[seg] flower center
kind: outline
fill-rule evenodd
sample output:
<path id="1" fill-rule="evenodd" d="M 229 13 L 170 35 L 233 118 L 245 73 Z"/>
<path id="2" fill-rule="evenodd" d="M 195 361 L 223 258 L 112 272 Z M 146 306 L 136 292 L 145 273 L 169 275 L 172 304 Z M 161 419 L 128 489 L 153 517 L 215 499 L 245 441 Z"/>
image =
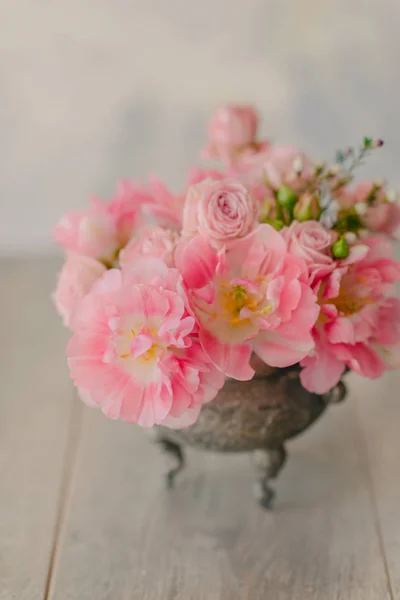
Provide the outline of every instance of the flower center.
<path id="1" fill-rule="evenodd" d="M 350 296 L 343 291 L 337 297 L 330 300 L 329 302 L 335 306 L 339 312 L 344 314 L 345 316 L 349 316 L 359 311 L 363 308 L 366 303 L 362 301 L 358 298 Z"/>
<path id="2" fill-rule="evenodd" d="M 249 292 L 244 286 L 238 285 L 234 285 L 223 291 L 222 296 L 222 307 L 225 314 L 228 318 L 229 323 L 234 326 L 249 321 L 249 315 L 241 316 L 242 309 L 246 309 L 254 314 L 265 315 L 271 310 L 271 306 L 269 304 L 262 306 L 262 299 L 260 294 Z"/>
<path id="3" fill-rule="evenodd" d="M 126 322 L 123 327 L 116 330 L 114 340 L 114 347 L 117 358 L 122 361 L 124 367 L 128 370 L 138 367 L 152 366 L 156 365 L 159 359 L 166 350 L 166 345 L 159 337 L 156 329 L 149 326 L 138 323 Z"/>
<path id="4" fill-rule="evenodd" d="M 222 194 L 220 194 L 218 198 L 218 205 L 223 214 L 227 217 L 231 219 L 233 219 L 237 218 L 237 210 L 230 200 L 230 199 L 226 197 Z"/>
<path id="5" fill-rule="evenodd" d="M 371 296 L 371 289 L 368 289 L 368 281 L 365 281 L 362 276 L 355 276 L 350 273 L 343 278 L 338 296 L 334 298 L 329 299 L 323 303 L 331 304 L 335 306 L 339 312 L 346 316 L 350 316 L 361 311 L 365 306 L 376 303 L 375 301 Z"/>

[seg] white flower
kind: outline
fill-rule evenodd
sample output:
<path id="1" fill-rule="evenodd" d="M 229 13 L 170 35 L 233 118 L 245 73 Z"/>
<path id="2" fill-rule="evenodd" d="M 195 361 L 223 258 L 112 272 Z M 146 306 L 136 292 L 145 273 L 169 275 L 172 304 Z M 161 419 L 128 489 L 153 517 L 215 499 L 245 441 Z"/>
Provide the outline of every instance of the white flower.
<path id="1" fill-rule="evenodd" d="M 351 244 L 355 242 L 356 242 L 357 238 L 356 234 L 353 232 L 348 232 L 345 234 L 345 238 L 348 243 Z"/>
<path id="2" fill-rule="evenodd" d="M 365 216 L 368 210 L 368 207 L 366 203 L 362 202 L 357 202 L 354 206 L 356 213 L 360 216 Z"/>
<path id="3" fill-rule="evenodd" d="M 396 203 L 397 202 L 399 198 L 399 194 L 397 190 L 393 189 L 389 189 L 387 192 L 386 197 L 387 201 L 392 204 Z"/>

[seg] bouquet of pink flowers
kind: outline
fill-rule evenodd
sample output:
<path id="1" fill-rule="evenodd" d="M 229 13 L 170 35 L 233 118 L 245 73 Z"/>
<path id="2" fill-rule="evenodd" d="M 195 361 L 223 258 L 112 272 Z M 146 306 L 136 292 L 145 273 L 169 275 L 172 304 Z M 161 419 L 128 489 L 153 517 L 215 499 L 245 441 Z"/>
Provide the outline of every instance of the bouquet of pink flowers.
<path id="1" fill-rule="evenodd" d="M 338 151 L 334 163 L 315 162 L 293 146 L 274 144 L 257 138 L 258 116 L 249 106 L 226 106 L 215 113 L 208 126 L 208 144 L 202 156 L 223 161 L 223 170 L 194 168 L 189 172 L 183 193 L 172 194 L 161 181 L 153 177 L 147 185 L 123 180 L 109 203 L 93 198 L 88 210 L 67 213 L 54 230 L 54 237 L 67 253 L 54 295 L 55 305 L 72 332 L 67 348 L 69 370 L 81 397 L 88 405 L 101 408 L 106 416 L 149 427 L 158 424 L 182 428 L 196 421 L 203 404 L 212 401 L 228 377 L 244 381 L 254 377 L 254 356 L 267 365 L 280 368 L 300 363 L 303 388 L 321 395 L 336 385 L 347 368 L 372 379 L 400 365 L 400 301 L 393 296 L 393 283 L 400 278 L 400 264 L 392 258 L 392 241 L 400 224 L 400 209 L 397 193 L 380 180 L 354 183 L 355 170 L 367 155 L 383 143 L 366 137 L 358 150 Z"/>

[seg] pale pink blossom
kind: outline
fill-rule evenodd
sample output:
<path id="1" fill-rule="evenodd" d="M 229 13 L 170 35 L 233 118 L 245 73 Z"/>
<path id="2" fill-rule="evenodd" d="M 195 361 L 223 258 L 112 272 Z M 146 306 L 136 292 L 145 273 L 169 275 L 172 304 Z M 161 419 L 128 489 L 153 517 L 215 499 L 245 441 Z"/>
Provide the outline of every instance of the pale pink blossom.
<path id="1" fill-rule="evenodd" d="M 74 313 L 79 306 L 83 299 L 93 286 L 94 282 L 100 278 L 106 270 L 106 267 L 100 262 L 90 257 L 69 253 L 66 261 L 59 275 L 57 286 L 53 294 L 53 299 L 59 313 L 63 319 L 64 325 L 70 326 Z"/>
<path id="2" fill-rule="evenodd" d="M 196 166 L 189 169 L 186 179 L 186 190 L 191 186 L 199 183 L 207 179 L 218 180 L 223 180 L 228 178 L 227 174 L 223 172 L 219 171 L 215 169 L 206 169 Z"/>
<path id="3" fill-rule="evenodd" d="M 141 225 L 141 206 L 136 189 L 127 182 L 121 182 L 117 188 L 115 195 L 111 201 L 107 204 L 95 198 L 91 200 L 89 210 L 66 213 L 53 231 L 55 241 L 67 250 L 112 264 L 115 260 L 119 250 L 124 247 L 134 232 Z"/>
<path id="4" fill-rule="evenodd" d="M 315 342 L 315 351 L 313 355 L 305 358 L 302 362 L 303 370 L 300 377 L 305 388 L 316 393 L 325 393 L 336 384 L 347 367 L 366 377 L 374 378 L 380 376 L 385 369 L 400 366 L 400 304 L 398 300 L 387 295 L 392 292 L 393 283 L 400 278 L 400 264 L 392 259 L 390 246 L 377 238 L 364 238 L 362 252 L 353 252 L 353 261 L 337 261 L 337 267 L 317 284 L 316 290 L 321 308 L 320 317 L 313 331 Z"/>
<path id="5" fill-rule="evenodd" d="M 400 205 L 395 203 L 383 202 L 373 204 L 369 207 L 363 219 L 363 221 L 367 229 L 372 232 L 381 233 L 397 238 L 400 230 Z"/>
<path id="6" fill-rule="evenodd" d="M 170 191 L 162 180 L 155 176 L 151 176 L 148 186 L 142 186 L 141 190 L 142 196 L 142 202 L 148 216 L 154 219 L 157 225 L 175 230 L 179 230 L 182 225 L 183 206 L 185 197 L 184 194 L 175 194 Z"/>
<path id="7" fill-rule="evenodd" d="M 139 232 L 120 253 L 119 260 L 121 268 L 126 269 L 130 268 L 130 265 L 134 264 L 141 258 L 147 256 L 161 259 L 168 267 L 174 267 L 174 256 L 175 248 L 179 238 L 178 234 L 174 231 L 154 226 L 148 226 Z"/>
<path id="8" fill-rule="evenodd" d="M 283 367 L 296 363 L 306 356 L 314 345 L 311 331 L 319 312 L 315 297 L 308 284 L 307 268 L 303 261 L 287 253 L 286 244 L 281 234 L 268 225 L 260 225 L 253 234 L 239 240 L 228 249 L 216 251 L 204 237 L 198 236 L 190 240 L 183 239 L 177 249 L 176 260 L 183 277 L 191 308 L 199 324 L 201 344 L 210 358 L 227 376 L 242 380 L 250 379 L 255 373 L 248 363 L 253 351 L 266 363 L 272 366 Z"/>
<path id="9" fill-rule="evenodd" d="M 115 268 L 106 272 L 84 299 L 73 323 L 74 334 L 67 347 L 68 361 L 72 378 L 82 395 L 91 406 L 101 407 L 106 416 L 149 427 L 155 424 L 180 425 L 182 419 L 195 420 L 203 403 L 212 400 L 224 382 L 224 377 L 212 364 L 202 349 L 197 337 L 195 319 L 186 311 L 186 301 L 179 274 L 175 269 L 170 269 L 159 259 L 147 258 L 140 261 L 126 273 Z"/>
<path id="10" fill-rule="evenodd" d="M 242 105 L 228 105 L 219 109 L 212 117 L 208 125 L 208 144 L 201 154 L 205 158 L 218 158 L 229 164 L 237 160 L 240 154 L 249 150 L 253 152 L 258 150 L 260 145 L 257 141 L 258 116 L 255 110 L 252 106 Z"/>
<path id="11" fill-rule="evenodd" d="M 302 189 L 309 179 L 314 173 L 314 166 L 310 160 L 305 154 L 294 147 L 289 145 L 284 145 L 276 144 L 270 146 L 265 155 L 266 160 L 263 166 L 267 178 L 271 185 L 276 189 L 283 185 L 287 186 L 295 191 Z"/>
<path id="12" fill-rule="evenodd" d="M 303 191 L 310 179 L 314 176 L 315 171 L 315 167 L 309 158 L 301 151 L 291 145 L 271 144 L 263 151 L 256 154 L 242 156 L 240 161 L 234 165 L 235 173 L 245 181 L 246 185 L 253 185 L 257 183 L 263 182 L 266 187 L 277 190 L 283 185 L 287 186 L 295 192 Z"/>
<path id="13" fill-rule="evenodd" d="M 255 227 L 259 210 L 257 203 L 241 183 L 231 180 L 215 180 L 207 179 L 190 187 L 187 193 L 184 209 L 182 236 L 192 236 L 199 232 L 215 247 L 220 247 L 249 234 Z"/>

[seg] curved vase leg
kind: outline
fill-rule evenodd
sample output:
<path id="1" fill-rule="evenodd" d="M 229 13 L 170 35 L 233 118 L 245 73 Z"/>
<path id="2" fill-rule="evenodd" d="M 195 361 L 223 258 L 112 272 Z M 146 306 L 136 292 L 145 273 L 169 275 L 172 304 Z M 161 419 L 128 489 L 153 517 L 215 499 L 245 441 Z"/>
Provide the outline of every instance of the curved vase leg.
<path id="1" fill-rule="evenodd" d="M 183 452 L 180 445 L 176 443 L 166 439 L 160 439 L 156 441 L 162 448 L 162 449 L 167 455 L 173 459 L 174 466 L 168 470 L 165 477 L 166 479 L 166 486 L 169 490 L 174 486 L 175 478 L 180 471 L 184 468 L 185 464 L 185 460 Z"/>
<path id="2" fill-rule="evenodd" d="M 282 447 L 268 449 L 257 451 L 254 454 L 255 461 L 259 475 L 253 486 L 253 493 L 256 499 L 261 505 L 264 508 L 271 509 L 275 495 L 275 491 L 269 485 L 270 481 L 276 478 L 286 461 L 287 454 L 284 447 Z"/>

